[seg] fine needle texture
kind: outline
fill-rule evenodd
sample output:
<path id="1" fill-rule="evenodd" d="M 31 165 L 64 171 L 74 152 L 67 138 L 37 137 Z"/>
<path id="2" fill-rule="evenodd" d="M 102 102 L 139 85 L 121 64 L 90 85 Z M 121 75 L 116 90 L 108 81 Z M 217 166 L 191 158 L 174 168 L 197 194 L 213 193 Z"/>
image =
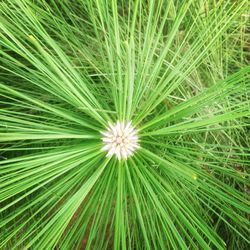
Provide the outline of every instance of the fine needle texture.
<path id="1" fill-rule="evenodd" d="M 250 27 L 249 16 L 250 2 L 246 0 L 72 0 L 0 0 L 0 250 L 7 250 L 160 250 L 248 250 L 250 243 L 249 203 L 250 183 Z"/>

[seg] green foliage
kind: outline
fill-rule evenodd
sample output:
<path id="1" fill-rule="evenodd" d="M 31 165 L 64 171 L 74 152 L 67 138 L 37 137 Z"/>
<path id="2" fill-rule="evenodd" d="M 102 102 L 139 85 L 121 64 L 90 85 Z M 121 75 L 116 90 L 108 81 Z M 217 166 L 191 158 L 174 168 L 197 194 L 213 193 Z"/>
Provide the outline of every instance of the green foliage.
<path id="1" fill-rule="evenodd" d="M 236 1 L 226 0 L 168 0 L 92 0 L 56 1 L 6 0 L 0 2 L 0 249 L 247 249 L 249 245 L 249 206 L 250 124 L 249 5 L 247 0 Z M 131 158 L 119 161 L 114 157 L 105 157 L 100 131 L 105 130 L 109 121 L 114 123 L 118 120 L 131 121 L 139 131 L 140 147 Z"/>

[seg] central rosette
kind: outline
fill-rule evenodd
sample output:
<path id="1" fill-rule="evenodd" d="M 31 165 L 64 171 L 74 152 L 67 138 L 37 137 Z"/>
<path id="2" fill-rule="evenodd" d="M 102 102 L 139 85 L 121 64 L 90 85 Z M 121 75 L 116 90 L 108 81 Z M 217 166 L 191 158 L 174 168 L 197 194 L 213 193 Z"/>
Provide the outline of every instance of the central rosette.
<path id="1" fill-rule="evenodd" d="M 117 121 L 117 123 L 115 124 L 108 123 L 108 126 L 106 131 L 100 133 L 105 137 L 101 138 L 105 145 L 104 145 L 102 149 L 103 151 L 107 151 L 107 157 L 114 155 L 120 160 L 121 159 L 126 159 L 127 157 L 132 155 L 137 148 L 139 148 L 137 130 L 132 126 L 132 122 L 123 122 Z"/>

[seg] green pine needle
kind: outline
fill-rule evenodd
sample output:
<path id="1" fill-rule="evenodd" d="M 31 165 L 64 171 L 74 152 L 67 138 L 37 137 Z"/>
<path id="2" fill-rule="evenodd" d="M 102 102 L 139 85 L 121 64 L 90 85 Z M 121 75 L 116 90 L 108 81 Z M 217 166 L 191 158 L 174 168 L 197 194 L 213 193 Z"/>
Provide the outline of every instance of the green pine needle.
<path id="1" fill-rule="evenodd" d="M 0 2 L 0 249 L 150 249 L 248 249 L 250 242 L 249 204 L 250 128 L 250 95 L 249 2 L 245 0 L 238 1 L 224 0 L 169 0 L 120 0 L 94 0 L 56 1 L 7 0 Z M 111 156 L 105 157 L 112 149 L 102 150 L 111 135 L 103 135 L 108 128 L 118 122 L 124 122 L 125 126 L 131 120 L 131 127 L 128 142 L 118 134 L 123 125 L 113 132 L 111 146 L 116 137 L 120 148 L 124 147 L 127 151 L 133 137 L 140 147 L 131 149 L 131 155 L 119 158 L 116 152 Z"/>

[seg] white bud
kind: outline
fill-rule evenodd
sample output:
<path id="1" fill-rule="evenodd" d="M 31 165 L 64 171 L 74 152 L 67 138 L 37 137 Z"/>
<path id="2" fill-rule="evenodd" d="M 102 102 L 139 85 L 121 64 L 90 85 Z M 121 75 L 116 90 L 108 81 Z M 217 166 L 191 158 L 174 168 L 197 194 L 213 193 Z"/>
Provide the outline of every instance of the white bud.
<path id="1" fill-rule="evenodd" d="M 108 123 L 108 127 L 107 127 L 106 131 L 100 133 L 103 135 L 102 140 L 104 144 L 103 148 L 102 146 L 102 151 L 107 151 L 107 157 L 114 155 L 119 159 L 117 160 L 124 159 L 133 154 L 135 150 L 139 148 L 137 130 L 132 126 L 132 122 L 131 121 L 127 122 L 123 122 L 117 121 L 117 123 L 115 124 Z"/>

